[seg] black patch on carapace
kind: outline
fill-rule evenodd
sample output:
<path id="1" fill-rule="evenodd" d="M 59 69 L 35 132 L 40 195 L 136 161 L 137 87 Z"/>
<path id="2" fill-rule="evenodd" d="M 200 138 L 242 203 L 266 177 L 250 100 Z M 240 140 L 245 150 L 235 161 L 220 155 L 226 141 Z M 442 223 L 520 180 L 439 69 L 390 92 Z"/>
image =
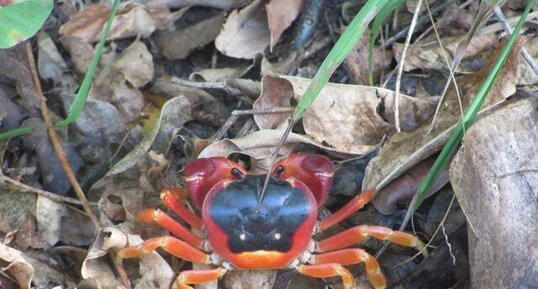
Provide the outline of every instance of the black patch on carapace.
<path id="1" fill-rule="evenodd" d="M 285 252 L 289 251 L 292 245 L 292 237 L 296 231 L 315 208 L 309 203 L 303 192 L 299 189 L 291 186 L 288 182 L 272 179 L 269 184 L 259 211 L 257 211 L 258 195 L 263 187 L 264 176 L 248 176 L 241 180 L 231 183 L 217 194 L 211 202 L 209 210 L 211 217 L 229 237 L 228 245 L 232 253 L 238 253 L 261 250 Z M 276 239 L 274 234 L 280 234 L 280 238 Z M 244 233 L 244 241 L 239 237 Z"/>

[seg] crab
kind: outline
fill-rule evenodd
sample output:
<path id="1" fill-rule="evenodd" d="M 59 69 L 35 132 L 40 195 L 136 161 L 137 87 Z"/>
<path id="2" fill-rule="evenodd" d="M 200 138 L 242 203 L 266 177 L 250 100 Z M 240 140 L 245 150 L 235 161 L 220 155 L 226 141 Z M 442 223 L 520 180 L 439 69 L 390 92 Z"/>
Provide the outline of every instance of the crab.
<path id="1" fill-rule="evenodd" d="M 141 222 L 157 224 L 171 232 L 173 236 L 153 237 L 138 245 L 121 249 L 118 254 L 120 259 L 135 258 L 160 248 L 177 257 L 191 262 L 214 265 L 214 269 L 180 271 L 174 282 L 181 289 L 192 288 L 191 285 L 217 280 L 230 270 L 258 270 L 292 268 L 302 274 L 317 278 L 340 277 L 345 288 L 355 288 L 354 278 L 345 265 L 364 263 L 367 279 L 375 289 L 386 287 L 386 280 L 376 259 L 365 251 L 354 246 L 369 237 L 423 250 L 425 245 L 414 235 L 380 226 L 362 225 L 350 228 L 318 242 L 313 239 L 315 235 L 330 228 L 359 210 L 372 199 L 375 191 L 371 190 L 361 192 L 347 204 L 325 219 L 318 221 L 318 209 L 327 197 L 332 184 L 334 173 L 332 162 L 324 156 L 304 153 L 294 153 L 274 164 L 265 194 L 261 194 L 265 180 L 264 176 L 249 174 L 246 169 L 237 163 L 222 157 L 195 159 L 186 164 L 184 171 L 185 190 L 193 205 L 201 214 L 200 218 L 181 202 L 187 196 L 178 189 L 165 189 L 161 194 L 161 200 L 168 208 L 189 225 L 191 230 L 160 210 L 150 208 L 144 211 L 137 217 Z"/>

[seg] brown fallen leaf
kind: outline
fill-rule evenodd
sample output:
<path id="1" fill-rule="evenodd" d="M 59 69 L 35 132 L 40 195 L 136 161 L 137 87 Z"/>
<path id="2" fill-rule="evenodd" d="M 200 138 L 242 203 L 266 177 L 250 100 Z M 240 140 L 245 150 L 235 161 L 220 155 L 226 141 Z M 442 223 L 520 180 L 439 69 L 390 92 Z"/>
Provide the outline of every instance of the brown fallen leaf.
<path id="1" fill-rule="evenodd" d="M 199 71 L 192 73 L 188 78 L 193 81 L 204 82 L 222 82 L 233 79 L 238 79 L 244 75 L 250 70 L 252 69 L 253 65 L 248 66 L 239 67 L 219 68 L 215 68 L 203 69 Z"/>
<path id="2" fill-rule="evenodd" d="M 253 109 L 257 110 L 270 109 L 276 107 L 291 107 L 290 100 L 294 97 L 293 87 L 289 81 L 274 76 L 264 75 L 261 82 L 262 89 L 261 94 L 257 100 L 253 103 Z M 273 129 L 277 128 L 284 123 L 291 117 L 291 111 L 290 113 L 266 114 L 254 114 L 254 120 L 260 129 Z"/>
<path id="3" fill-rule="evenodd" d="M 184 29 L 175 31 L 164 31 L 156 33 L 154 38 L 162 53 L 166 58 L 172 60 L 183 59 L 189 56 L 194 49 L 205 46 L 216 38 L 224 21 L 224 14 L 221 13 L 214 17 L 202 21 Z"/>
<path id="4" fill-rule="evenodd" d="M 155 31 L 156 27 L 151 15 L 143 4 L 131 3 L 122 4 L 118 10 L 113 22 L 108 39 L 120 39 L 134 36 L 149 37 Z M 59 32 L 62 36 L 70 36 L 80 38 L 89 44 L 100 40 L 102 31 L 107 20 L 110 9 L 108 6 L 100 4 L 89 6 L 83 10 L 72 16 L 68 22 L 60 27 Z"/>
<path id="5" fill-rule="evenodd" d="M 446 142 L 461 114 L 458 97 L 452 85 L 448 91 L 440 110 L 438 120 L 431 130 L 431 124 L 425 124 L 414 131 L 397 133 L 390 137 L 381 149 L 379 155 L 370 162 L 365 172 L 365 177 L 363 183 L 363 188 L 372 188 L 381 189 L 394 179 L 417 164 L 440 150 Z M 487 107 L 500 102 L 512 95 L 515 91 L 516 72 L 522 40 L 514 48 L 487 97 L 483 107 Z M 479 71 L 471 75 L 463 76 L 457 79 L 462 99 L 463 110 L 466 110 L 471 100 L 475 95 L 490 69 L 498 57 L 504 42 L 501 42 L 497 48 L 488 57 L 488 64 Z"/>
<path id="6" fill-rule="evenodd" d="M 459 35 L 457 36 L 451 36 L 442 38 L 443 45 L 446 50 L 443 50 L 438 44 L 437 39 L 425 39 L 420 43 L 412 46 L 408 52 L 404 64 L 404 71 L 410 71 L 416 69 L 444 71 L 448 71 L 449 69 L 443 55 L 447 57 L 450 65 L 458 44 L 466 35 Z M 472 37 L 463 59 L 469 59 L 478 56 L 494 47 L 498 42 L 497 36 L 493 34 Z M 397 61 L 400 61 L 404 45 L 396 43 L 393 47 L 394 55 Z M 474 67 L 465 67 L 461 65 L 458 68 L 458 72 L 471 72 L 477 69 Z"/>
<path id="7" fill-rule="evenodd" d="M 219 51 L 225 55 L 236 58 L 252 59 L 258 54 L 263 52 L 266 47 L 270 44 L 270 34 L 267 21 L 267 15 L 265 10 L 264 1 L 260 0 L 256 0 L 241 10 L 234 10 L 228 17 L 219 35 L 215 40 L 215 45 Z"/>
<path id="8" fill-rule="evenodd" d="M 383 103 L 391 104 L 389 99 L 393 98 L 393 92 L 387 89 L 365 86 L 328 83 L 317 98 L 303 116 L 303 124 L 306 133 L 320 143 L 326 143 L 335 148 L 336 150 L 353 154 L 364 154 L 370 151 L 384 136 L 392 134 L 395 130 L 394 126 L 378 113 Z M 425 111 L 417 112 L 417 108 L 428 106 L 416 105 L 420 103 L 425 104 L 427 101 L 401 95 L 400 107 L 401 113 L 409 123 L 420 123 L 429 116 Z M 293 86 L 296 99 L 301 98 L 311 80 L 297 77 L 280 76 L 290 82 Z M 429 113 L 433 113 L 434 102 L 429 102 Z"/>
<path id="9" fill-rule="evenodd" d="M 271 0 L 266 6 L 268 25 L 269 29 L 271 33 L 271 49 L 275 46 L 283 32 L 288 28 L 301 12 L 306 1 L 304 0 Z"/>
<path id="10" fill-rule="evenodd" d="M 7 267 L 2 268 L 2 271 L 6 271 L 16 280 L 19 285 L 21 289 L 31 289 L 31 283 L 34 273 L 34 269 L 32 265 L 26 261 L 24 257 L 22 252 L 9 247 L 1 243 L 0 244 L 0 260 L 8 263 Z"/>
<path id="11" fill-rule="evenodd" d="M 60 38 L 63 47 L 70 53 L 74 68 L 79 75 L 83 75 L 87 72 L 91 62 L 94 54 L 94 50 L 91 44 L 78 37 L 64 36 Z"/>
<path id="12" fill-rule="evenodd" d="M 89 93 L 89 99 L 96 99 L 109 102 L 113 104 L 117 107 L 121 117 L 124 122 L 128 122 L 134 120 L 140 113 L 144 105 L 144 99 L 142 94 L 138 89 L 152 80 L 154 72 L 152 55 L 148 50 L 143 42 L 136 41 L 126 49 L 108 66 L 104 68 L 97 74 Z"/>
<path id="13" fill-rule="evenodd" d="M 538 97 L 531 97 L 508 105 L 479 120 L 467 132 L 463 140 L 464 146 L 456 155 L 450 169 L 450 179 L 459 202 L 466 216 L 469 226 L 469 260 L 471 267 L 471 288 L 535 288 L 538 283 L 538 208 L 537 204 L 538 194 Z"/>
<path id="14" fill-rule="evenodd" d="M 226 10 L 242 6 L 246 4 L 250 0 L 149 0 L 146 4 L 150 7 L 160 7 L 177 8 L 186 6 L 190 5 L 197 6 L 203 6 L 216 8 Z"/>

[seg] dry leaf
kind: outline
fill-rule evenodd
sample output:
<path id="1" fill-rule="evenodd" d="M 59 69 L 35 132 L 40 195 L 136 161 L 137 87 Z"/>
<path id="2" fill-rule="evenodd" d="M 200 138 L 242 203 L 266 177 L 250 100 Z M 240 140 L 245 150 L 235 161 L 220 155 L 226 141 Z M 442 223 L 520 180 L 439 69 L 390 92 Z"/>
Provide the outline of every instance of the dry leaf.
<path id="1" fill-rule="evenodd" d="M 248 0 L 149 0 L 146 4 L 150 7 L 160 7 L 177 8 L 186 6 L 190 5 L 197 6 L 203 6 L 216 8 L 225 10 L 241 6 L 248 2 Z"/>
<path id="2" fill-rule="evenodd" d="M 112 25 L 108 39 L 120 39 L 134 36 L 149 37 L 157 27 L 146 7 L 140 4 L 132 3 L 126 3 L 119 8 Z M 70 36 L 80 38 L 89 43 L 97 42 L 102 38 L 101 34 L 110 11 L 109 7 L 104 5 L 99 4 L 89 6 L 78 13 L 72 16 L 68 22 L 60 27 L 59 33 L 64 36 Z"/>
<path id="3" fill-rule="evenodd" d="M 172 60 L 183 59 L 189 56 L 194 49 L 205 46 L 216 38 L 224 21 L 224 14 L 219 14 L 216 16 L 205 20 L 181 30 L 168 32 L 168 31 L 157 32 L 154 38 L 162 53 L 166 58 Z"/>
<path id="4" fill-rule="evenodd" d="M 223 82 L 232 79 L 238 79 L 247 73 L 254 65 L 244 67 L 222 68 L 215 68 L 203 69 L 199 71 L 192 73 L 189 77 L 190 80 L 201 82 Z"/>
<path id="5" fill-rule="evenodd" d="M 291 107 L 290 101 L 294 95 L 293 88 L 289 81 L 273 76 L 265 75 L 262 79 L 262 89 L 261 94 L 257 100 L 253 103 L 253 109 L 257 110 L 270 109 L 276 107 Z M 287 113 L 261 114 L 254 114 L 254 120 L 260 129 L 275 129 L 285 122 L 291 116 L 291 112 Z"/>
<path id="6" fill-rule="evenodd" d="M 538 97 L 530 97 L 516 102 L 496 111 L 481 119 L 467 131 L 463 140 L 464 146 L 457 154 L 450 168 L 450 178 L 460 204 L 467 218 L 469 226 L 469 242 L 472 288 L 535 288 L 538 283 L 538 238 L 536 232 L 538 228 L 538 147 Z"/>
<path id="7" fill-rule="evenodd" d="M 143 95 L 138 88 L 143 86 L 152 80 L 154 72 L 152 56 L 146 47 L 141 41 L 136 41 L 126 49 L 108 66 L 104 68 L 98 73 L 90 90 L 89 95 L 89 99 L 96 99 L 106 101 L 113 104 L 117 107 L 121 117 L 124 122 L 128 122 L 133 120 L 138 116 L 144 105 Z"/>
<path id="8" fill-rule="evenodd" d="M 271 0 L 266 6 L 268 25 L 269 29 L 271 33 L 271 49 L 275 46 L 283 32 L 288 28 L 301 12 L 303 8 L 306 1 L 304 0 Z"/>
<path id="9" fill-rule="evenodd" d="M 34 269 L 32 265 L 25 260 L 23 253 L 19 251 L 9 247 L 0 242 L 0 259 L 9 264 L 5 267 L 0 269 L 3 271 L 7 271 L 9 275 L 16 279 L 21 289 L 30 289 L 32 280 L 34 273 Z"/>
<path id="10" fill-rule="evenodd" d="M 458 44 L 466 35 L 460 35 L 442 38 L 443 45 L 446 50 L 443 50 L 438 44 L 437 39 L 426 39 L 420 43 L 412 46 L 407 53 L 404 65 L 404 71 L 410 71 L 416 69 L 446 71 L 450 70 L 443 56 L 445 54 L 450 65 Z M 498 42 L 497 36 L 493 34 L 473 37 L 466 50 L 464 59 L 480 56 L 480 54 L 493 48 Z M 403 49 L 403 44 L 393 44 L 394 55 L 397 61 L 401 61 L 401 56 Z M 460 65 L 458 68 L 458 72 L 467 72 L 477 70 L 473 67 L 466 68 Z M 447 51 L 451 54 L 446 54 Z"/>
<path id="11" fill-rule="evenodd" d="M 303 116 L 303 123 L 306 133 L 320 143 L 327 143 L 339 151 L 343 151 L 354 154 L 364 154 L 368 152 L 386 135 L 392 134 L 396 130 L 379 112 L 386 102 L 390 108 L 393 92 L 387 89 L 365 86 L 328 83 Z M 421 122 L 426 119 L 432 114 L 434 102 L 400 95 L 400 108 L 402 120 L 412 125 Z M 295 98 L 301 98 L 311 80 L 295 77 L 281 76 L 286 79 L 294 86 Z"/>
<path id="12" fill-rule="evenodd" d="M 63 36 L 60 40 L 64 48 L 70 53 L 73 64 L 75 69 L 79 75 L 83 75 L 87 72 L 93 58 L 94 52 L 92 45 L 86 42 L 82 38 L 67 36 Z"/>
<path id="13" fill-rule="evenodd" d="M 258 54 L 264 51 L 270 42 L 270 34 L 267 22 L 267 15 L 264 8 L 264 1 L 260 0 L 255 0 L 245 8 L 233 11 L 229 16 L 220 33 L 216 39 L 215 44 L 218 50 L 225 55 L 236 58 L 252 59 Z"/>
<path id="14" fill-rule="evenodd" d="M 460 117 L 460 112 L 458 96 L 452 85 L 446 94 L 444 102 L 441 106 L 438 120 L 432 130 L 430 124 L 426 124 L 411 132 L 402 132 L 394 134 L 384 145 L 381 149 L 379 155 L 370 162 L 366 170 L 362 188 L 372 188 L 381 189 L 394 179 L 409 169 L 438 151 L 443 147 Z M 512 51 L 482 107 L 488 107 L 505 99 L 515 92 L 516 72 L 522 41 L 519 41 Z M 500 43 L 498 48 L 488 56 L 489 61 L 487 65 L 474 74 L 461 77 L 457 79 L 462 99 L 463 110 L 466 110 L 471 100 L 476 94 L 482 82 L 486 77 L 502 49 L 503 43 Z"/>
<path id="15" fill-rule="evenodd" d="M 52 80 L 55 84 L 57 88 L 64 90 L 68 93 L 75 93 L 79 86 L 78 81 L 70 71 L 58 50 L 55 44 L 49 35 L 43 32 L 38 35 L 37 41 L 38 47 L 38 60 L 37 67 L 39 72 L 39 76 L 43 79 Z"/>

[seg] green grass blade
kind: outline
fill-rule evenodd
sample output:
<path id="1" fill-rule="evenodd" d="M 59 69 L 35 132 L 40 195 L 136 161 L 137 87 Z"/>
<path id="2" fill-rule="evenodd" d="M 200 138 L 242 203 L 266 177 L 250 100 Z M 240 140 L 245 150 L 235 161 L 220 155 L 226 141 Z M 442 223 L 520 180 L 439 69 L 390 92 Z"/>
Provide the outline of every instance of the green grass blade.
<path id="1" fill-rule="evenodd" d="M 294 112 L 292 119 L 296 121 L 301 118 L 305 111 L 315 99 L 328 81 L 330 77 L 353 48 L 365 30 L 368 25 L 372 20 L 390 0 L 369 0 L 360 10 L 342 35 L 336 43 L 317 71 L 304 94 L 301 98 Z"/>
<path id="2" fill-rule="evenodd" d="M 31 37 L 41 28 L 51 12 L 53 8 L 53 0 L 27 0 L 25 1 L 14 1 L 12 4 L 10 0 L 6 2 L 5 6 L 0 6 L 0 48 L 3 49 L 11 47 Z"/>
<path id="3" fill-rule="evenodd" d="M 74 122 L 80 115 L 83 110 L 85 103 L 86 103 L 89 91 L 93 78 L 96 69 L 100 59 L 104 45 L 109 34 L 113 19 L 120 4 L 120 0 L 115 0 L 111 9 L 108 20 L 106 24 L 103 36 L 100 41 L 96 48 L 95 53 L 87 73 L 84 78 L 82 83 L 72 104 L 68 115 L 66 119 L 56 124 L 57 127 L 65 127 L 70 124 Z"/>
<path id="4" fill-rule="evenodd" d="M 403 4 L 406 0 L 397 0 L 388 2 L 381 10 L 372 22 L 369 40 L 368 45 L 368 82 L 370 86 L 373 86 L 373 69 L 372 65 L 373 57 L 373 50 L 375 45 L 375 41 L 381 29 L 384 22 L 392 13 L 395 10 Z"/>
<path id="5" fill-rule="evenodd" d="M 31 127 L 22 127 L 20 128 L 13 129 L 5 132 L 0 133 L 0 141 L 6 139 L 29 133 L 34 129 Z"/>
<path id="6" fill-rule="evenodd" d="M 478 112 L 506 61 L 517 40 L 519 32 L 525 21 L 532 7 L 534 0 L 529 0 L 527 6 L 519 20 L 511 36 L 503 48 L 500 56 L 483 83 L 475 97 L 473 99 L 469 107 L 455 129 L 432 167 L 420 186 L 413 204 L 412 211 L 416 210 L 422 203 L 426 197 L 426 193 L 435 182 L 437 178 L 445 167 L 456 150 L 464 134 L 464 128 L 468 128 L 474 121 Z"/>

